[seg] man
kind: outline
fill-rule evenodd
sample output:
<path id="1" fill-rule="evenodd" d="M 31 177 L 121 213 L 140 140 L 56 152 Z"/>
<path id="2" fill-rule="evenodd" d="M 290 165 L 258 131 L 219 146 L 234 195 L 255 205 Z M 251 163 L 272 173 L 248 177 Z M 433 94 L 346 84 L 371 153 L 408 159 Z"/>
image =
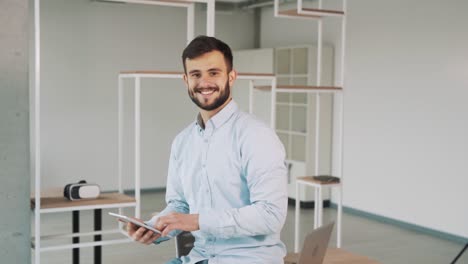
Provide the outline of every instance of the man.
<path id="1" fill-rule="evenodd" d="M 196 240 L 193 248 L 189 255 L 170 263 L 256 263 L 281 264 L 286 251 L 285 246 L 280 239 L 280 232 L 284 223 L 287 211 L 287 171 L 285 165 L 284 148 L 273 130 L 250 115 L 240 111 L 232 98 L 230 90 L 236 79 L 237 74 L 233 67 L 232 53 L 228 45 L 213 37 L 198 36 L 183 51 L 184 78 L 191 99 L 200 109 L 196 121 L 183 130 L 173 141 L 170 158 L 166 194 L 167 207 L 147 223 L 162 231 L 162 237 L 174 235 L 177 230 L 191 231 Z M 130 237 L 141 243 L 151 244 L 161 237 L 143 228 L 137 229 L 135 225 L 129 224 L 128 228 Z"/>

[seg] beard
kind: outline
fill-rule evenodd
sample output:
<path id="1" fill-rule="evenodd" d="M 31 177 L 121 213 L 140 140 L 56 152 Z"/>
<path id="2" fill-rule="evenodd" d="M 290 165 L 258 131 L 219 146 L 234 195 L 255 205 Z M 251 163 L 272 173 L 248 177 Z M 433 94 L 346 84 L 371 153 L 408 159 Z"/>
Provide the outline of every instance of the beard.
<path id="1" fill-rule="evenodd" d="M 199 87 L 195 87 L 192 92 L 192 90 L 188 89 L 188 92 L 189 96 L 194 103 L 200 108 L 207 111 L 215 110 L 221 106 L 229 99 L 230 95 L 230 89 L 229 80 L 227 80 L 224 88 L 222 91 L 217 85 L 214 87 L 210 87 L 220 92 L 219 97 L 215 98 L 214 102 L 210 104 L 203 102 L 199 99 L 197 98 L 195 94 L 199 92 L 203 89 Z"/>

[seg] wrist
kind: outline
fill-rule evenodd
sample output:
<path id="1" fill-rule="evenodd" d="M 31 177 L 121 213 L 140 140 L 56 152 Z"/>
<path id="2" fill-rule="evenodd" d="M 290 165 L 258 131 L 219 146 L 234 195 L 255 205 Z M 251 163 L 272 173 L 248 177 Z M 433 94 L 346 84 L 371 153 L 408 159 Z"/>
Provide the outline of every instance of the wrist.
<path id="1" fill-rule="evenodd" d="M 199 222 L 199 214 L 193 214 L 192 217 L 193 215 L 194 231 L 196 231 L 200 229 Z"/>

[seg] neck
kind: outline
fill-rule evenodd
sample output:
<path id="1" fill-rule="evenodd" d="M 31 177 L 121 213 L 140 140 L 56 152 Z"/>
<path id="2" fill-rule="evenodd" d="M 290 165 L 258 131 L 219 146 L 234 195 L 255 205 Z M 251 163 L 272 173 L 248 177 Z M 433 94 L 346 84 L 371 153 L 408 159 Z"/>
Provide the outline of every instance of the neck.
<path id="1" fill-rule="evenodd" d="M 232 97 L 230 97 L 224 104 L 217 108 L 213 110 L 209 110 L 200 109 L 200 114 L 203 120 L 204 124 L 206 124 L 210 118 L 211 118 L 214 116 L 224 108 L 232 99 Z"/>

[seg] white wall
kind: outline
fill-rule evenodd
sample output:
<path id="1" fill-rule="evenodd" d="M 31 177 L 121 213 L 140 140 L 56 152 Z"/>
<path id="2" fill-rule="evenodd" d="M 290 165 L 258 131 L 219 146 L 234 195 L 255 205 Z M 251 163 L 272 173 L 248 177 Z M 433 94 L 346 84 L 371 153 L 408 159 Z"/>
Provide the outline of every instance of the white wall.
<path id="1" fill-rule="evenodd" d="M 86 0 L 43 0 L 41 5 L 42 39 L 42 144 L 43 188 L 60 187 L 68 183 L 82 179 L 101 184 L 104 190 L 117 189 L 117 74 L 123 70 L 149 69 L 162 70 L 182 70 L 180 55 L 186 43 L 186 8 L 103 3 Z M 196 110 L 188 97 L 182 81 L 157 79 L 143 82 L 142 99 L 142 188 L 165 187 L 170 143 L 177 133 L 196 118 Z M 216 34 L 235 49 L 251 48 L 254 44 L 252 27 L 245 26 L 253 23 L 253 14 L 223 13 L 216 15 Z M 125 151 L 127 179 L 126 186 L 130 187 L 133 156 L 130 131 L 127 130 Z M 205 11 L 198 5 L 196 15 L 196 34 L 205 33 Z M 128 92 L 126 123 L 132 122 L 132 95 Z M 240 25 L 236 35 L 227 34 L 233 29 L 233 25 Z M 126 82 L 127 92 L 131 91 L 131 83 Z"/>
<path id="2" fill-rule="evenodd" d="M 466 121 L 468 88 L 468 36 L 465 32 L 468 19 L 464 14 L 468 7 L 468 2 L 453 0 L 443 4 L 436 0 L 392 1 L 349 1 L 345 126 L 344 202 L 347 206 L 458 235 L 468 237 L 468 212 L 466 208 L 468 182 L 466 160 L 468 153 L 468 125 Z M 103 184 L 104 189 L 115 189 L 117 185 L 110 181 L 117 173 L 116 95 L 117 72 L 127 69 L 153 69 L 180 70 L 180 53 L 185 44 L 185 10 L 167 7 L 155 7 L 98 3 L 85 0 L 48 0 L 42 2 L 43 155 L 44 186 L 61 186 L 71 181 L 83 178 Z M 165 185 L 167 162 L 170 141 L 178 131 L 194 118 L 196 112 L 181 83 L 157 81 L 159 90 L 143 89 L 143 176 L 142 183 L 144 187 L 160 187 Z M 313 22 L 272 18 L 272 8 L 263 8 L 261 22 L 261 47 L 272 47 L 315 42 Z M 231 16 L 225 14 L 217 15 L 217 35 L 226 40 L 235 49 L 253 48 L 253 15 L 236 13 Z M 337 43 L 333 33 L 326 31 L 324 38 L 326 42 Z M 197 11 L 197 30 L 204 19 Z"/>
<path id="3" fill-rule="evenodd" d="M 253 73 L 267 73 L 272 74 L 274 71 L 273 67 L 274 59 L 274 50 L 270 48 L 264 49 L 251 49 L 234 51 L 233 54 L 235 65 L 235 69 L 240 73 L 248 72 Z M 268 91 L 253 89 L 253 114 L 265 123 L 270 124 L 271 120 L 270 110 L 271 108 L 271 93 Z M 235 88 L 232 91 L 233 98 L 237 103 L 241 109 L 243 109 L 247 112 L 249 108 L 250 97 L 249 94 L 249 84 L 250 80 L 242 80 L 238 79 L 235 84 Z M 270 81 L 255 80 L 254 85 L 271 85 Z"/>
<path id="4" fill-rule="evenodd" d="M 461 236 L 468 237 L 468 211 L 466 207 L 468 179 L 468 124 L 467 120 L 468 106 L 468 37 L 466 33 L 468 1 L 451 1 L 443 2 L 434 0 L 402 1 L 367 1 L 350 1 L 348 26 L 346 103 L 345 110 L 345 187 L 344 200 L 346 205 L 355 208 Z"/>
<path id="5" fill-rule="evenodd" d="M 468 237 L 468 212 L 466 205 L 468 198 L 468 168 L 466 164 L 468 155 L 468 124 L 467 120 L 468 106 L 468 37 L 466 33 L 468 2 L 455 0 L 444 2 L 434 0 L 394 1 L 363 0 L 359 1 L 348 1 L 348 10 L 345 111 L 344 194 L 344 204 L 350 207 L 460 236 Z M 263 47 L 271 47 L 316 41 L 315 22 L 274 18 L 272 8 L 266 8 L 262 11 L 261 42 Z M 324 31 L 324 41 L 338 45 L 339 28 L 337 22 L 328 22 L 334 29 Z"/>

